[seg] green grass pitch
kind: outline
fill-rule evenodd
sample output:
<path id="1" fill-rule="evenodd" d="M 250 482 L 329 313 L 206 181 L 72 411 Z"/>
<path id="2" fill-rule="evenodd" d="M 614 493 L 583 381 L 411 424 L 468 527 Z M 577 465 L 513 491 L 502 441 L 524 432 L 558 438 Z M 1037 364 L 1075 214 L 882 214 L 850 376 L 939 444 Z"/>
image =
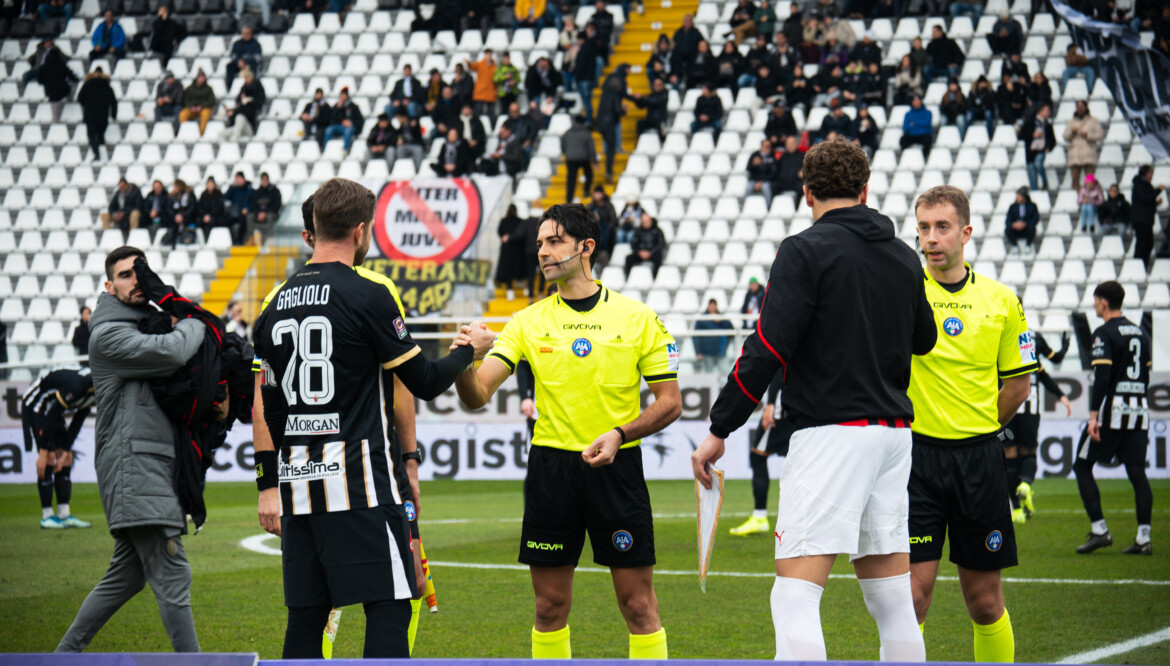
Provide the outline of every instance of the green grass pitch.
<path id="1" fill-rule="evenodd" d="M 1131 488 L 1125 480 L 1100 483 L 1115 546 L 1084 557 L 1074 553 L 1088 529 L 1072 480 L 1041 480 L 1036 484 L 1038 516 L 1018 531 L 1022 566 L 1009 570 L 1005 593 L 1015 632 L 1017 662 L 1048 662 L 1170 627 L 1170 511 L 1165 504 L 1170 482 L 1155 481 L 1154 557 L 1122 556 L 1135 531 Z M 695 572 L 697 565 L 693 482 L 650 482 L 655 513 L 658 571 L 656 588 L 673 658 L 772 658 L 774 638 L 768 602 L 774 550 L 772 537 L 738 538 L 726 534 L 751 509 L 748 481 L 729 482 L 711 570 L 763 574 L 755 577 L 711 576 L 706 596 L 700 592 L 696 575 L 669 575 L 666 571 Z M 0 487 L 0 652 L 52 652 L 83 600 L 107 567 L 112 547 L 94 484 L 77 484 L 74 492 L 73 513 L 96 524 L 91 530 L 45 531 L 39 529 L 36 490 L 30 485 Z M 212 484 L 206 492 L 210 520 L 201 534 L 183 539 L 193 570 L 193 609 L 203 651 L 259 653 L 262 658 L 279 658 L 285 622 L 279 557 L 247 551 L 238 542 L 260 533 L 255 514 L 255 489 L 251 484 Z M 421 618 L 415 657 L 466 658 L 528 658 L 533 600 L 526 570 L 460 568 L 438 564 L 433 570 L 441 612 Z M 433 482 L 422 484 L 422 531 L 429 558 L 437 562 L 515 565 L 522 502 L 520 482 Z M 606 572 L 579 571 L 570 621 L 575 658 L 625 658 L 628 633 L 614 602 L 612 587 Z M 877 659 L 877 634 L 853 579 L 832 579 L 826 589 L 821 611 L 830 659 Z M 108 652 L 170 651 L 151 593 L 145 590 L 124 607 L 97 636 L 89 650 Z M 929 659 L 971 661 L 971 630 L 956 581 L 940 581 L 925 632 Z M 334 656 L 360 657 L 364 616 L 355 606 L 344 613 Z M 1170 641 L 1110 657 L 1109 663 L 1170 664 Z M 834 574 L 852 573 L 844 557 L 838 559 Z M 587 543 L 581 566 L 595 569 Z M 944 561 L 940 575 L 953 578 L 955 567 Z M 1103 582 L 1122 579 L 1145 581 L 1122 584 Z"/>

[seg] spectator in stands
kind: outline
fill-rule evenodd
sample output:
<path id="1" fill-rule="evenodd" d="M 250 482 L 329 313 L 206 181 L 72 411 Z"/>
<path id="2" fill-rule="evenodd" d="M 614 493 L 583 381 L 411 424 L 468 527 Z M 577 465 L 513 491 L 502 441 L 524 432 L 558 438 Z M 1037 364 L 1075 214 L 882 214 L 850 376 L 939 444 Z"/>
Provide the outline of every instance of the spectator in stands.
<path id="1" fill-rule="evenodd" d="M 471 76 L 467 74 L 462 63 L 456 63 L 454 69 L 454 74 L 450 86 L 454 91 L 457 103 L 461 106 L 465 104 L 474 104 L 473 94 L 474 95 L 475 82 Z"/>
<path id="2" fill-rule="evenodd" d="M 602 58 L 604 62 L 608 63 L 611 42 L 615 24 L 614 15 L 608 11 L 605 0 L 596 0 L 594 13 L 590 18 L 589 22 L 596 30 L 599 47 L 598 56 Z M 628 17 L 628 5 L 625 10 Z"/>
<path id="3" fill-rule="evenodd" d="M 699 42 L 696 54 L 684 68 L 687 88 L 696 88 L 706 85 L 714 86 L 718 70 L 715 56 L 710 51 L 710 44 L 704 40 Z"/>
<path id="4" fill-rule="evenodd" d="M 716 94 L 710 84 L 703 84 L 702 92 L 695 103 L 694 112 L 694 120 L 691 124 L 691 130 L 692 134 L 704 129 L 709 129 L 713 131 L 715 140 L 718 141 L 719 135 L 722 129 L 724 110 L 721 98 Z"/>
<path id="5" fill-rule="evenodd" d="M 965 135 L 967 124 L 967 101 L 960 88 L 957 79 L 951 79 L 940 103 L 940 110 L 944 119 L 944 125 L 957 125 L 961 137 Z"/>
<path id="6" fill-rule="evenodd" d="M 152 229 L 163 228 L 169 228 L 171 221 L 171 210 L 169 197 L 162 182 L 154 179 L 150 192 L 144 197 L 143 211 L 151 225 Z"/>
<path id="7" fill-rule="evenodd" d="M 214 177 L 208 177 L 204 191 L 199 197 L 198 202 L 199 222 L 206 238 L 212 228 L 226 226 L 227 220 L 225 202 L 223 193 L 218 187 Z"/>
<path id="8" fill-rule="evenodd" d="M 120 228 L 125 236 L 128 231 L 139 227 L 144 201 L 141 193 L 136 186 L 132 185 L 124 177 L 119 179 L 117 189 L 111 199 L 106 210 L 100 214 L 103 229 Z"/>
<path id="9" fill-rule="evenodd" d="M 73 332 L 71 343 L 77 354 L 82 356 L 88 355 L 90 334 L 89 323 L 92 312 L 88 306 L 83 306 L 80 311 L 80 320 Z M 3 336 L 0 334 L 0 344 L 3 344 Z M 0 364 L 6 361 L 0 360 Z"/>
<path id="10" fill-rule="evenodd" d="M 1001 10 L 997 20 L 991 27 L 990 33 L 986 37 L 992 51 L 993 55 L 1002 55 L 1007 56 L 1021 52 L 1024 36 L 1023 29 L 1019 22 L 1012 17 L 1006 4 Z"/>
<path id="11" fill-rule="evenodd" d="M 435 131 L 432 137 L 436 141 L 440 137 L 445 136 L 447 129 L 456 125 L 459 121 L 461 107 L 456 98 L 453 88 L 449 86 L 444 86 L 439 97 L 430 112 Z"/>
<path id="12" fill-rule="evenodd" d="M 455 178 L 466 176 L 474 170 L 474 163 L 471 156 L 469 147 L 461 137 L 459 128 L 453 127 L 448 130 L 445 141 L 439 149 L 438 160 L 431 165 L 437 176 Z"/>
<path id="13" fill-rule="evenodd" d="M 811 85 L 814 96 L 813 101 L 813 106 L 817 107 L 830 105 L 832 101 L 840 99 L 843 95 L 844 79 L 842 68 L 835 63 L 835 58 L 831 58 L 829 62 L 820 66 L 816 75 L 812 78 Z"/>
<path id="14" fill-rule="evenodd" d="M 523 226 L 523 221 L 518 215 L 516 204 L 509 204 L 505 216 L 501 219 L 497 230 L 500 240 L 500 251 L 494 278 L 497 286 L 506 288 L 508 301 L 515 297 L 511 286 L 516 281 L 525 279 L 524 235 L 516 233 Z"/>
<path id="15" fill-rule="evenodd" d="M 798 132 L 793 118 L 783 103 L 774 104 L 764 129 L 765 135 L 771 142 L 773 146 L 780 146 L 784 144 L 789 136 L 797 136 Z"/>
<path id="16" fill-rule="evenodd" d="M 911 58 L 911 61 L 917 66 L 917 71 L 922 72 L 930 61 L 930 54 L 924 48 L 921 37 L 915 37 L 911 42 L 911 47 L 910 51 L 907 55 Z"/>
<path id="17" fill-rule="evenodd" d="M 41 82 L 38 76 L 39 68 L 44 61 L 51 57 L 50 52 L 54 50 L 58 50 L 50 37 L 39 42 L 34 52 L 26 59 L 30 67 L 22 76 L 19 88 L 19 92 L 23 96 L 25 89 L 31 81 Z"/>
<path id="18" fill-rule="evenodd" d="M 243 172 L 237 172 L 234 177 L 234 181 L 224 194 L 224 200 L 226 208 L 225 214 L 228 227 L 232 233 L 233 242 L 238 244 L 242 241 L 249 217 L 253 214 L 255 205 L 255 191 Z"/>
<path id="19" fill-rule="evenodd" d="M 730 340 L 729 336 L 696 336 L 693 340 L 695 351 L 695 372 L 718 372 L 722 370 L 725 360 L 726 350 Z M 694 327 L 696 331 L 719 330 L 734 330 L 733 324 L 725 319 L 704 318 L 695 322 Z M 720 314 L 717 299 L 710 299 L 704 314 L 714 317 Z"/>
<path id="20" fill-rule="evenodd" d="M 593 109 L 592 94 L 600 71 L 598 67 L 596 31 L 591 25 L 587 24 L 585 31 L 578 36 L 578 41 L 572 61 L 573 65 L 572 76 L 584 113 L 587 125 L 592 126 L 593 122 Z"/>
<path id="21" fill-rule="evenodd" d="M 585 125 L 583 116 L 573 116 L 572 127 L 561 136 L 560 145 L 565 161 L 567 173 L 565 203 L 573 203 L 575 196 L 579 173 L 584 172 L 585 181 L 583 192 L 589 192 L 592 186 L 594 174 L 593 165 L 599 163 L 592 134 Z"/>
<path id="22" fill-rule="evenodd" d="M 509 128 L 501 125 L 499 132 L 499 138 L 496 150 L 482 159 L 480 165 L 481 171 L 487 175 L 491 176 L 507 174 L 514 177 L 522 171 L 524 162 L 524 153 L 520 142 L 512 134 Z"/>
<path id="23" fill-rule="evenodd" d="M 803 163 L 804 153 L 799 148 L 799 141 L 797 136 L 790 134 L 785 141 L 785 148 L 784 152 L 777 161 L 776 176 L 772 186 L 773 195 L 789 192 L 795 193 L 798 197 L 802 194 L 803 182 L 800 174 Z"/>
<path id="24" fill-rule="evenodd" d="M 621 150 L 622 142 L 621 119 L 626 113 L 628 107 L 624 100 L 633 99 L 628 93 L 627 78 L 630 66 L 624 63 L 618 65 L 606 79 L 602 87 L 602 92 L 599 100 L 595 127 L 602 137 L 605 154 L 605 182 L 612 182 L 614 175 L 613 170 L 617 152 Z"/>
<path id="25" fill-rule="evenodd" d="M 852 134 L 854 142 L 861 146 L 871 160 L 880 143 L 880 132 L 866 105 L 858 108 L 856 117 L 853 122 Z"/>
<path id="26" fill-rule="evenodd" d="M 52 124 L 58 123 L 65 104 L 73 91 L 73 85 L 79 81 L 78 77 L 69 65 L 68 60 L 61 50 L 55 47 L 51 40 L 46 40 L 48 44 L 44 50 L 40 63 L 37 69 L 37 79 L 43 87 L 50 104 Z"/>
<path id="27" fill-rule="evenodd" d="M 350 100 L 348 87 L 344 87 L 340 90 L 338 103 L 331 109 L 329 122 L 322 137 L 321 143 L 322 147 L 329 141 L 339 137 L 343 138 L 345 152 L 348 153 L 355 137 L 361 132 L 364 124 L 364 117 L 360 109 Z"/>
<path id="28" fill-rule="evenodd" d="M 493 81 L 497 68 L 491 48 L 484 50 L 484 55 L 481 60 L 474 62 L 466 60 L 467 67 L 475 74 L 474 87 L 472 97 L 478 115 L 486 115 L 493 119 L 497 116 L 496 105 L 498 99 L 497 86 Z"/>
<path id="29" fill-rule="evenodd" d="M 1049 106 L 1045 105 L 1039 108 L 1034 116 L 1027 118 L 1020 130 L 1019 135 L 1025 144 L 1026 168 L 1030 185 L 1032 190 L 1038 190 L 1042 180 L 1044 189 L 1048 189 L 1049 185 L 1045 167 L 1046 156 L 1056 145 L 1055 135 L 1050 116 L 1052 111 Z"/>
<path id="30" fill-rule="evenodd" d="M 628 244 L 632 237 L 635 228 L 640 226 L 642 216 L 645 210 L 638 200 L 633 200 L 626 203 L 619 217 L 619 226 L 617 234 L 617 242 Z"/>
<path id="31" fill-rule="evenodd" d="M 247 120 L 247 126 L 254 135 L 258 127 L 258 117 L 266 101 L 266 92 L 252 69 L 246 69 L 242 72 L 244 83 L 236 97 L 236 106 L 232 109 L 225 109 L 227 120 L 226 127 L 233 128 L 232 139 L 237 141 L 245 125 L 236 121 L 241 117 Z"/>
<path id="32" fill-rule="evenodd" d="M 737 95 L 739 87 L 738 81 L 745 70 L 745 60 L 733 43 L 729 41 L 724 43 L 722 51 L 716 60 L 716 73 L 714 82 L 716 88 L 730 88 L 733 96 Z"/>
<path id="33" fill-rule="evenodd" d="M 550 59 L 542 56 L 528 69 L 525 79 L 525 89 L 529 101 L 543 102 L 547 98 L 555 98 L 558 90 L 563 82 L 561 75 L 553 67 Z"/>
<path id="34" fill-rule="evenodd" d="M 894 99 L 895 104 L 907 104 L 915 96 L 921 96 L 924 92 L 923 77 L 910 55 L 904 55 L 901 60 L 894 79 L 895 94 Z"/>
<path id="35" fill-rule="evenodd" d="M 228 305 L 224 318 L 224 331 L 230 334 L 234 334 L 242 338 L 250 343 L 252 339 L 252 327 L 243 319 L 243 307 L 241 302 L 237 300 L 233 300 Z"/>
<path id="36" fill-rule="evenodd" d="M 470 103 L 464 105 L 458 119 L 458 125 L 461 129 L 462 137 L 468 144 L 473 160 L 479 160 L 483 155 L 486 148 L 486 131 L 480 118 L 473 114 L 472 107 Z"/>
<path id="37" fill-rule="evenodd" d="M 352 0 L 328 0 L 329 11 L 331 12 L 343 14 L 348 13 L 352 8 Z"/>
<path id="38" fill-rule="evenodd" d="M 429 79 L 425 87 L 425 97 L 423 113 L 432 115 L 436 107 L 442 98 L 443 91 L 449 88 L 442 78 L 441 72 L 436 68 L 432 68 L 429 73 Z"/>
<path id="39" fill-rule="evenodd" d="M 768 66 L 775 60 L 766 35 L 760 33 L 744 58 L 741 74 L 736 82 L 740 88 L 754 86 L 756 82 L 760 68 Z"/>
<path id="40" fill-rule="evenodd" d="M 822 66 L 833 64 L 839 65 L 843 68 L 848 63 L 849 49 L 838 41 L 835 36 L 831 36 L 827 39 L 822 51 L 822 55 L 818 63 Z"/>
<path id="41" fill-rule="evenodd" d="M 668 114 L 669 93 L 666 89 L 664 80 L 660 78 L 653 81 L 651 88 L 651 92 L 646 95 L 635 97 L 634 102 L 640 108 L 646 109 L 646 115 L 636 123 L 636 132 L 640 135 L 647 131 L 656 131 L 661 141 L 664 137 Z"/>
<path id="42" fill-rule="evenodd" d="M 952 18 L 957 18 L 964 15 L 970 16 L 977 23 L 982 16 L 984 9 L 983 5 L 976 1 L 970 1 L 968 2 L 950 2 L 949 7 L 950 14 Z"/>
<path id="43" fill-rule="evenodd" d="M 196 228 L 199 217 L 198 200 L 193 191 L 182 179 L 177 179 L 173 184 L 169 199 L 173 226 L 170 243 L 173 248 L 177 243 L 190 244 L 195 242 L 196 238 L 193 233 L 186 233 Z"/>
<path id="44" fill-rule="evenodd" d="M 1126 235 L 1132 219 L 1132 214 L 1130 205 L 1121 192 L 1118 184 L 1114 183 L 1109 188 L 1107 198 L 1098 211 L 1100 218 L 1100 230 L 1102 235 L 1109 234 Z"/>
<path id="45" fill-rule="evenodd" d="M 413 119 L 400 110 L 393 120 L 397 130 L 396 159 L 409 158 L 414 162 L 416 169 L 420 166 L 426 155 L 422 128 L 418 119 Z"/>
<path id="46" fill-rule="evenodd" d="M 699 43 L 706 40 L 701 31 L 695 28 L 692 15 L 688 13 L 684 15 L 681 27 L 676 30 L 673 36 L 673 50 L 671 54 L 672 61 L 669 71 L 684 77 L 688 66 L 694 60 L 699 48 Z"/>
<path id="47" fill-rule="evenodd" d="M 929 156 L 933 141 L 932 112 L 923 105 L 921 97 L 915 96 L 911 102 L 911 107 L 907 112 L 903 121 L 903 134 L 900 140 L 900 145 L 903 150 L 912 145 L 919 145 L 922 149 L 924 156 Z"/>
<path id="48" fill-rule="evenodd" d="M 304 126 L 304 138 L 316 137 L 321 146 L 324 147 L 324 133 L 331 121 L 332 109 L 324 97 L 324 90 L 318 87 L 314 94 L 314 99 L 306 104 L 300 116 Z"/>
<path id="49" fill-rule="evenodd" d="M 99 58 L 107 57 L 115 62 L 126 55 L 127 42 L 124 30 L 115 18 L 113 10 L 107 8 L 104 13 L 104 20 L 95 27 L 91 39 L 92 49 L 89 56 L 90 63 Z"/>
<path id="50" fill-rule="evenodd" d="M 261 14 L 261 26 L 265 28 L 270 25 L 271 15 L 271 11 L 270 0 L 236 0 L 235 5 L 235 17 L 238 22 L 242 20 L 246 8 L 249 4 L 254 8 L 258 8 Z M 258 68 L 253 68 L 258 71 Z"/>
<path id="51" fill-rule="evenodd" d="M 948 37 L 942 27 L 942 26 L 935 24 L 932 31 L 932 39 L 926 50 L 931 60 L 923 70 L 926 83 L 940 77 L 957 78 L 966 56 L 954 39 Z"/>
<path id="52" fill-rule="evenodd" d="M 183 25 L 170 18 L 170 10 L 166 4 L 161 4 L 157 11 L 157 17 L 152 23 L 149 33 L 148 56 L 153 55 L 160 58 L 162 66 L 166 66 L 180 42 L 186 35 L 186 30 Z"/>
<path id="53" fill-rule="evenodd" d="M 500 63 L 493 75 L 492 79 L 496 86 L 500 110 L 508 109 L 517 99 L 521 89 L 521 80 L 519 71 L 511 62 L 510 54 L 505 52 L 501 57 Z"/>
<path id="54" fill-rule="evenodd" d="M 757 97 L 764 102 L 774 103 L 785 99 L 786 89 L 791 84 L 790 80 L 786 82 L 784 77 L 765 62 L 756 69 L 754 79 L 754 85 Z"/>
<path id="55" fill-rule="evenodd" d="M 103 72 L 102 67 L 98 66 L 86 76 L 77 96 L 78 103 L 82 106 L 84 123 L 86 127 L 89 149 L 93 152 L 95 161 L 102 160 L 101 150 L 105 145 L 105 133 L 111 120 L 116 120 L 117 104 L 109 77 Z"/>
<path id="56" fill-rule="evenodd" d="M 1009 75 L 1005 74 L 999 87 L 996 92 L 996 98 L 1000 119 L 1005 123 L 1014 125 L 1024 116 L 1025 104 L 1027 100 L 1025 87 L 1019 84 Z"/>
<path id="57" fill-rule="evenodd" d="M 158 83 L 156 90 L 156 103 L 154 119 L 156 123 L 169 118 L 177 128 L 178 122 L 178 115 L 183 106 L 183 97 L 184 91 L 182 86 L 171 71 L 167 71 L 164 75 L 163 80 Z"/>
<path id="58" fill-rule="evenodd" d="M 386 115 L 391 116 L 396 115 L 398 111 L 403 110 L 410 118 L 416 118 L 421 115 L 425 102 L 426 90 L 413 75 L 411 65 L 407 64 L 403 66 L 403 76 L 394 86 L 390 95 L 390 101 L 385 110 Z"/>
<path id="59" fill-rule="evenodd" d="M 737 45 L 742 42 L 741 34 L 745 36 L 758 35 L 769 37 L 776 32 L 776 26 L 777 16 L 770 0 L 762 0 L 753 13 L 751 21 L 736 27 L 733 31 L 736 35 L 736 41 Z"/>
<path id="60" fill-rule="evenodd" d="M 566 15 L 558 29 L 558 51 L 567 52 L 570 48 L 576 44 L 579 31 L 575 22 L 575 18 L 571 15 Z M 569 69 L 566 65 L 564 69 Z"/>
<path id="61" fill-rule="evenodd" d="M 537 126 L 529 116 L 521 114 L 519 104 L 513 101 L 507 108 L 507 118 L 504 122 L 527 153 L 530 151 L 539 131 Z"/>
<path id="62" fill-rule="evenodd" d="M 462 7 L 458 22 L 458 31 L 460 38 L 463 32 L 470 30 L 478 30 L 482 35 L 486 35 L 493 23 L 493 15 L 495 2 L 485 2 L 469 1 L 460 3 Z"/>
<path id="63" fill-rule="evenodd" d="M 865 83 L 864 79 L 867 75 L 864 64 L 857 60 L 850 60 L 844 69 L 842 94 L 840 99 L 846 104 L 856 106 L 862 102 L 861 96 L 862 96 Z"/>
<path id="64" fill-rule="evenodd" d="M 640 224 L 633 232 L 630 243 L 631 251 L 625 262 L 625 273 L 627 277 L 633 267 L 647 262 L 651 264 L 652 275 L 656 276 L 659 268 L 663 260 L 666 247 L 666 241 L 656 219 L 648 213 L 643 213 Z"/>
<path id="65" fill-rule="evenodd" d="M 765 291 L 756 276 L 749 279 L 749 285 L 744 297 L 744 300 L 741 306 L 741 313 L 750 316 L 744 323 L 744 328 L 755 328 L 758 317 L 760 312 Z"/>
<path id="66" fill-rule="evenodd" d="M 733 46 L 738 47 L 745 36 L 755 35 L 755 26 L 752 20 L 756 7 L 752 0 L 737 0 L 728 23 L 731 29 L 723 34 L 723 38 L 735 37 Z M 742 28 L 740 32 L 736 31 Z"/>
<path id="67" fill-rule="evenodd" d="M 260 185 L 254 191 L 254 203 L 255 207 L 254 222 L 250 221 L 250 225 L 255 229 L 261 227 L 267 232 L 275 222 L 278 217 L 283 205 L 283 197 L 278 187 L 271 183 L 269 174 L 263 171 L 260 175 Z"/>
<path id="68" fill-rule="evenodd" d="M 1021 254 L 1021 241 L 1025 244 L 1027 251 L 1031 252 L 1034 245 L 1037 226 L 1039 222 L 1039 214 L 1037 206 L 1031 201 L 1029 192 L 1027 188 L 1022 187 L 1017 191 L 1015 203 L 1010 206 L 1005 216 L 1005 237 L 1011 254 Z"/>
<path id="69" fill-rule="evenodd" d="M 1098 208 L 1104 204 L 1105 196 L 1100 184 L 1093 173 L 1087 173 L 1083 183 L 1078 192 L 1077 202 L 1080 207 L 1080 214 L 1078 230 L 1082 232 L 1097 233 L 1097 216 Z"/>
<path id="70" fill-rule="evenodd" d="M 1009 75 L 1018 80 L 1024 85 L 1030 78 L 1030 72 L 1028 66 L 1022 59 L 1020 53 L 1015 53 L 1008 56 L 1002 63 L 1001 75 Z"/>
<path id="71" fill-rule="evenodd" d="M 776 161 L 771 142 L 766 138 L 761 144 L 760 150 L 752 154 L 747 167 L 748 181 L 744 197 L 759 195 L 763 196 L 766 202 L 770 206 L 772 198 L 771 182 L 776 176 Z"/>
<path id="72" fill-rule="evenodd" d="M 1131 221 L 1135 234 L 1134 257 L 1142 260 L 1147 270 L 1151 267 L 1153 244 L 1153 230 L 1158 206 L 1163 202 L 1159 195 L 1164 189 L 1164 185 L 1160 185 L 1155 188 L 1152 184 L 1154 169 L 1152 165 L 1142 165 L 1132 181 L 1132 192 Z"/>
<path id="73" fill-rule="evenodd" d="M 593 264 L 599 274 L 608 264 L 616 243 L 616 235 L 618 227 L 618 220 L 616 211 L 603 187 L 599 185 L 593 188 L 590 201 L 586 208 L 598 221 L 600 233 L 596 254 L 594 255 Z"/>
<path id="74" fill-rule="evenodd" d="M 784 94 L 784 99 L 789 108 L 803 107 L 806 114 L 811 107 L 813 100 L 813 90 L 803 72 L 803 66 L 799 64 L 793 67 L 791 76 Z"/>
<path id="75" fill-rule="evenodd" d="M 823 48 L 828 39 L 827 26 L 814 16 L 803 20 L 801 35 L 800 49 L 803 62 L 818 64 L 824 54 Z"/>
<path id="76" fill-rule="evenodd" d="M 996 98 L 991 88 L 990 83 L 985 76 L 981 76 L 973 84 L 967 100 L 966 123 L 968 127 L 979 120 L 984 120 L 989 138 L 994 134 Z"/>
<path id="77" fill-rule="evenodd" d="M 389 116 L 385 113 L 378 115 L 376 123 L 367 137 L 367 149 L 371 156 L 384 158 L 388 162 L 392 164 L 396 158 L 397 133 L 391 125 Z"/>
<path id="78" fill-rule="evenodd" d="M 262 48 L 259 42 L 254 38 L 252 27 L 244 26 L 241 30 L 241 37 L 232 44 L 228 63 L 226 67 L 226 86 L 229 92 L 236 77 L 245 69 L 250 69 L 254 72 L 259 72 L 262 59 Z M 238 6 L 242 6 L 244 0 L 236 0 Z"/>
<path id="79" fill-rule="evenodd" d="M 55 17 L 63 17 L 67 24 L 72 18 L 74 10 L 72 0 L 46 0 L 37 4 L 36 9 L 40 22 L 44 23 Z"/>
<path id="80" fill-rule="evenodd" d="M 216 103 L 215 93 L 208 83 L 206 73 L 201 69 L 197 72 L 194 82 L 186 88 L 183 94 L 183 108 L 179 111 L 178 120 L 179 124 L 193 120 L 198 120 L 201 135 L 205 132 L 206 127 L 213 115 Z"/>
<path id="81" fill-rule="evenodd" d="M 867 68 L 872 64 L 880 64 L 882 59 L 882 51 L 880 46 L 876 42 L 876 33 L 871 30 L 867 30 L 863 35 L 862 40 L 854 46 L 849 56 L 849 60 L 857 60 L 863 63 Z"/>
<path id="82" fill-rule="evenodd" d="M 1092 92 L 1096 79 L 1096 73 L 1089 60 L 1080 50 L 1077 45 L 1074 43 L 1069 45 L 1065 56 L 1066 68 L 1062 76 L 1062 91 L 1067 88 L 1069 80 L 1074 77 L 1081 77 L 1085 79 L 1088 90 Z"/>
<path id="83" fill-rule="evenodd" d="M 825 140 L 831 132 L 835 132 L 839 135 L 849 140 L 853 140 L 853 123 L 851 118 L 844 113 L 844 106 L 840 99 L 834 99 L 830 104 L 830 114 L 823 119 L 821 128 L 818 134 L 821 141 Z"/>
<path id="84" fill-rule="evenodd" d="M 1052 87 L 1048 79 L 1043 72 L 1038 71 L 1027 84 L 1025 93 L 1027 101 L 1027 105 L 1025 109 L 1025 113 L 1032 113 L 1042 105 L 1054 106 Z"/>
<path id="85" fill-rule="evenodd" d="M 1089 113 L 1087 102 L 1078 99 L 1073 117 L 1068 122 L 1062 138 L 1068 143 L 1067 162 L 1072 183 L 1075 188 L 1081 181 L 1081 174 L 1095 172 L 1098 160 L 1098 152 L 1097 143 L 1104 138 L 1104 132 L 1100 122 Z"/>
<path id="86" fill-rule="evenodd" d="M 514 14 L 510 29 L 528 28 L 539 31 L 545 26 L 546 0 L 516 0 L 514 7 Z"/>
<path id="87" fill-rule="evenodd" d="M 867 67 L 867 72 L 862 76 L 860 104 L 866 106 L 878 106 L 885 107 L 887 98 L 888 78 L 879 64 L 871 62 Z"/>

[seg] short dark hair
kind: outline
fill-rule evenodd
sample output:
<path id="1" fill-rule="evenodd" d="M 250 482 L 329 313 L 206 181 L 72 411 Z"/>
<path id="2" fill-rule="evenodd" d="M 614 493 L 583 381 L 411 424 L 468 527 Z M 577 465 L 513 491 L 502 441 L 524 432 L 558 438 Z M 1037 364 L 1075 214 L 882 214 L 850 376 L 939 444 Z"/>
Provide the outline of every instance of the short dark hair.
<path id="1" fill-rule="evenodd" d="M 1125 289 L 1116 281 L 1107 281 L 1100 284 L 1094 289 L 1093 296 L 1104 300 L 1110 310 L 1119 310 L 1122 306 L 1125 295 Z"/>
<path id="2" fill-rule="evenodd" d="M 554 205 L 544 212 L 539 221 L 538 228 L 546 221 L 550 220 L 554 222 L 559 233 L 566 235 L 580 242 L 591 238 L 595 244 L 594 253 L 600 248 L 600 225 L 597 219 L 583 204 L 575 203 Z M 596 255 L 591 253 L 589 259 L 591 268 Z"/>
<path id="3" fill-rule="evenodd" d="M 1142 165 L 1139 169 L 1139 175 L 1144 178 L 1148 176 L 1155 168 L 1151 165 Z"/>
<path id="4" fill-rule="evenodd" d="M 108 254 L 105 260 L 105 269 L 107 280 L 113 281 L 114 277 L 114 268 L 116 264 L 125 259 L 135 257 L 141 257 L 145 260 L 145 254 L 142 250 L 132 246 L 122 246 L 115 249 Z"/>
<path id="5" fill-rule="evenodd" d="M 915 203 L 915 212 L 922 207 L 932 208 L 944 204 L 949 204 L 953 206 L 957 214 L 960 228 L 970 225 L 970 207 L 967 195 L 959 188 L 948 185 L 940 185 L 931 188 L 919 196 Z"/>
<path id="6" fill-rule="evenodd" d="M 314 201 L 313 196 L 311 193 L 305 200 L 301 207 L 304 229 L 311 234 L 315 235 L 315 227 L 313 218 L 314 208 Z"/>
<path id="7" fill-rule="evenodd" d="M 800 174 L 804 184 L 815 198 L 821 201 L 832 199 L 855 199 L 859 198 L 870 177 L 869 159 L 861 147 L 841 137 L 814 145 L 805 153 Z"/>
<path id="8" fill-rule="evenodd" d="M 353 181 L 334 177 L 321 185 L 313 195 L 314 203 L 313 219 L 316 237 L 321 240 L 332 241 L 342 240 L 359 224 L 372 222 L 376 198 L 369 189 Z"/>

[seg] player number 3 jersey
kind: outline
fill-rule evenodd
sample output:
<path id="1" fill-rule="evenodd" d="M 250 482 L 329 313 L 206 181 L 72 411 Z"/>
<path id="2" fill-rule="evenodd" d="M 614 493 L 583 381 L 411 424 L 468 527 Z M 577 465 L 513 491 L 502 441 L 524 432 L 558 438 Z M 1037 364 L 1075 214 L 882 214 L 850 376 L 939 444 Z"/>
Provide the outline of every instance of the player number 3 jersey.
<path id="1" fill-rule="evenodd" d="M 1099 422 L 1103 427 L 1113 430 L 1144 430 L 1148 428 L 1148 407 L 1146 398 L 1149 381 L 1149 370 L 1152 356 L 1150 341 L 1141 328 L 1123 317 L 1115 317 L 1095 330 L 1091 356 L 1093 367 L 1109 366 L 1109 377 L 1103 404 L 1091 405 L 1091 409 L 1099 410 Z"/>

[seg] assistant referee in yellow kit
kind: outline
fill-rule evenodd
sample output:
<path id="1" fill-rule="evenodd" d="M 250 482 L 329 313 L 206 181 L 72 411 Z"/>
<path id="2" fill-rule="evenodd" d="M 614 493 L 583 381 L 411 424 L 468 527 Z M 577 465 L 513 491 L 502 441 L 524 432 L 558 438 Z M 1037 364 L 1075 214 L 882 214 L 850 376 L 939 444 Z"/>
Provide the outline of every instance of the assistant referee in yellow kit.
<path id="1" fill-rule="evenodd" d="M 533 658 L 571 658 L 568 619 L 571 604 L 574 571 L 588 533 L 596 564 L 610 567 L 619 607 L 629 628 L 630 659 L 667 659 L 667 646 L 652 582 L 655 559 L 652 511 L 643 473 L 640 439 L 663 429 L 681 415 L 681 399 L 677 378 L 680 349 L 651 308 L 612 291 L 591 277 L 591 265 L 601 235 L 598 220 L 579 203 L 552 206 L 541 218 L 537 235 L 538 257 L 545 279 L 558 285 L 558 293 L 517 313 L 504 329 L 480 368 L 469 368 L 455 383 L 461 400 L 473 410 L 485 404 L 523 358 L 531 364 L 539 413 L 529 455 L 519 562 L 529 565 L 535 596 L 535 622 L 532 632 Z M 640 407 L 641 380 L 646 380 L 656 400 L 643 411 Z"/>

